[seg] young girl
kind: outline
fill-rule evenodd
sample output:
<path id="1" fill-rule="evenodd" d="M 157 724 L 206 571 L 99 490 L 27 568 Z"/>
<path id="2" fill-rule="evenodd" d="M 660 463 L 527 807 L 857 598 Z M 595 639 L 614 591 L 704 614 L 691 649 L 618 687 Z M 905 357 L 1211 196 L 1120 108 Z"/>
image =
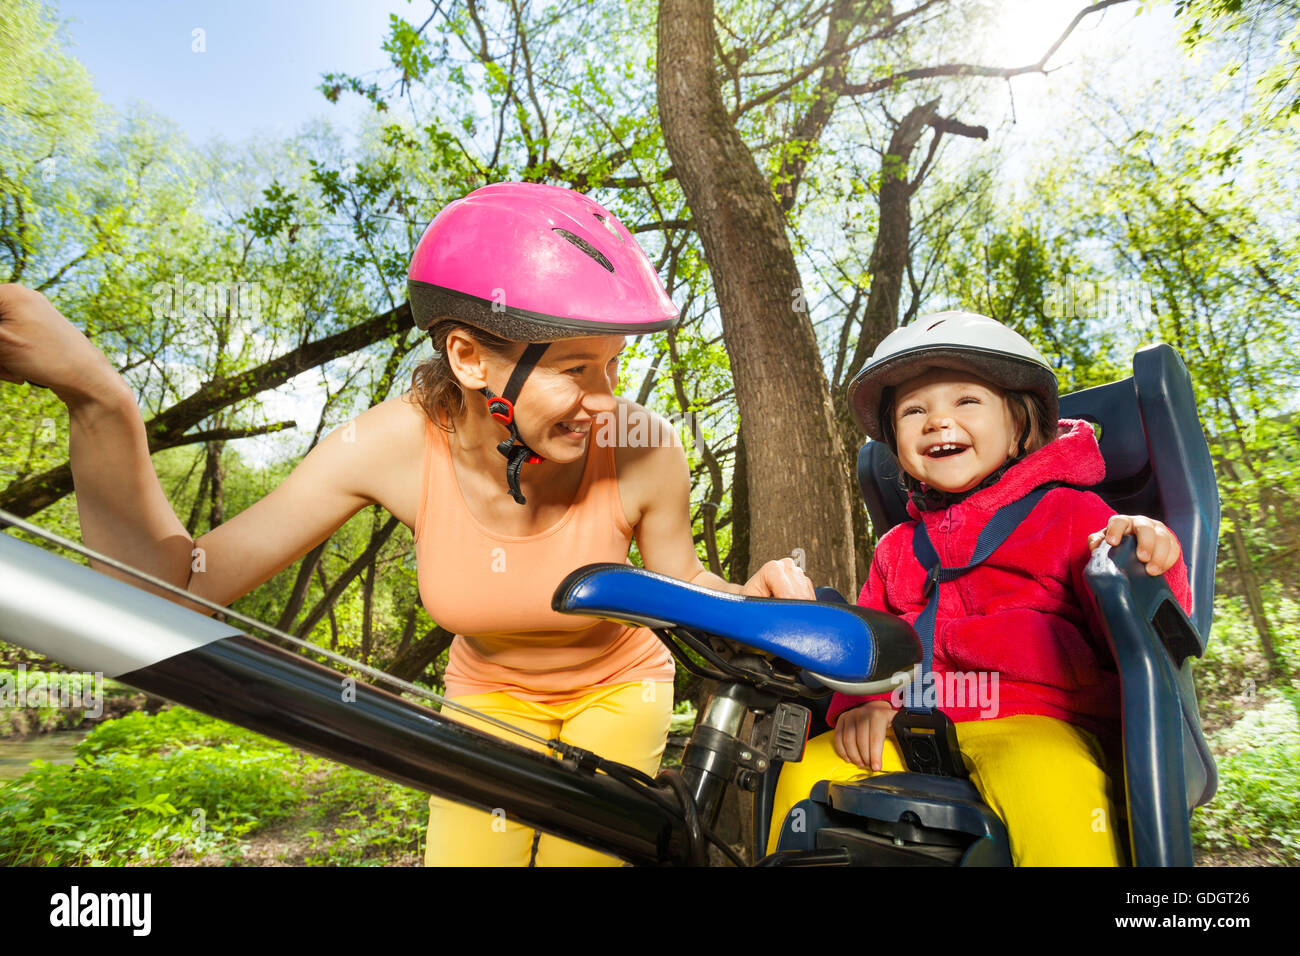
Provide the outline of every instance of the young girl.
<path id="1" fill-rule="evenodd" d="M 1006 825 L 1016 865 L 1119 865 L 1123 860 L 1114 806 L 1121 800 L 1113 757 L 1119 729 L 1119 681 L 1082 574 L 1090 553 L 1103 539 L 1117 545 L 1124 534 L 1133 534 L 1149 575 L 1167 573 L 1174 595 L 1190 611 L 1190 592 L 1178 542 L 1164 524 L 1145 517 L 1117 515 L 1094 493 L 1059 487 L 1051 489 L 993 555 L 971 571 L 939 586 L 931 669 L 938 707 L 952 719 L 973 785 Z M 943 567 L 970 564 L 977 537 L 996 510 L 1050 481 L 1090 487 L 1103 479 L 1106 468 L 1088 422 L 1057 419 L 1057 379 L 1045 359 L 1019 334 L 984 316 L 950 312 L 926 316 L 886 337 L 849 389 L 854 414 L 869 436 L 888 444 L 905 474 L 911 518 L 881 537 L 859 603 L 914 622 L 927 605 L 926 572 L 913 553 L 913 536 L 922 521 Z M 867 697 L 834 696 L 826 718 L 834 730 L 810 742 L 802 762 L 784 766 L 777 791 L 770 850 L 787 813 L 819 780 L 846 781 L 871 773 L 907 770 L 890 729 L 902 692 Z"/>
<path id="2" fill-rule="evenodd" d="M 225 606 L 252 590 L 322 542 L 362 508 L 378 503 L 414 531 L 420 595 L 433 620 L 456 633 L 446 674 L 447 696 L 506 722 L 655 773 L 664 747 L 672 708 L 674 664 L 649 630 L 554 613 L 550 596 L 567 573 L 586 563 L 626 560 L 634 535 L 646 568 L 704 586 L 752 595 L 814 599 L 813 587 L 791 559 L 767 562 L 743 588 L 705 571 L 694 549 L 689 510 L 689 471 L 681 443 L 637 441 L 636 436 L 672 434 L 662 420 L 638 421 L 651 413 L 613 394 L 624 336 L 668 328 L 678 313 L 633 235 L 605 209 L 579 192 L 540 184 L 498 183 L 476 190 L 443 210 L 420 239 L 408 274 L 411 309 L 418 328 L 429 331 L 437 355 L 415 371 L 412 392 L 385 401 L 321 440 L 277 489 L 193 541 L 158 484 L 135 396 L 104 355 L 37 292 L 0 285 L 0 379 L 49 386 L 70 408 L 70 455 L 83 538 L 89 546 Z M 503 811 L 487 812 L 435 798 L 431 800 L 427 864 L 619 864 L 618 860 L 551 836 L 539 838 Z M 596 421 L 607 415 L 631 424 L 626 442 Z M 444 715 L 505 737 L 498 727 L 450 713 Z M 195 548 L 205 554 L 205 571 L 191 570 Z"/>

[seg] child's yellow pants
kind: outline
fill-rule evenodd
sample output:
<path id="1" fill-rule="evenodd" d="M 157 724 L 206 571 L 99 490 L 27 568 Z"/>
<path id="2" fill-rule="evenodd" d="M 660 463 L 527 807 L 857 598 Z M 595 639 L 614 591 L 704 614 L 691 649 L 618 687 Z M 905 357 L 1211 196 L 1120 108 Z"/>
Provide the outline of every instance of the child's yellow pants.
<path id="1" fill-rule="evenodd" d="M 1118 803 L 1113 785 L 1106 772 L 1103 750 L 1095 736 L 1068 723 L 1045 716 L 1021 715 L 955 723 L 960 747 L 974 786 L 1007 827 L 1013 861 L 1018 866 L 1122 866 L 1123 856 L 1114 808 Z M 801 762 L 784 764 L 776 792 L 768 852 L 774 851 L 781 827 L 790 810 L 821 780 L 844 782 L 873 775 L 835 754 L 833 730 L 810 741 Z M 891 730 L 882 750 L 882 774 L 907 770 Z"/>
<path id="2" fill-rule="evenodd" d="M 574 700 L 544 703 L 524 701 L 503 692 L 449 698 L 456 702 L 547 739 L 556 738 L 655 776 L 665 747 L 675 690 L 671 682 L 640 681 L 602 687 Z M 431 797 L 425 866 L 528 866 L 532 852 L 535 831 L 517 822 L 438 797 Z M 537 843 L 536 866 L 620 866 L 619 859 L 543 833 Z M 448 708 L 442 716 L 535 750 L 546 749 L 495 726 Z"/>

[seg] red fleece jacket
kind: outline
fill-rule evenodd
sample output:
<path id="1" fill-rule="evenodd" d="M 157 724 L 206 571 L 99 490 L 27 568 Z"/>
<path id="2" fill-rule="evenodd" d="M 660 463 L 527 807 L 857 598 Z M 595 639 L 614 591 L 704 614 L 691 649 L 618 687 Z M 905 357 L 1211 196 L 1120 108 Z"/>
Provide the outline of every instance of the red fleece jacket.
<path id="1" fill-rule="evenodd" d="M 1047 715 L 1075 724 L 1107 740 L 1119 732 L 1119 679 L 1082 574 L 1090 555 L 1088 535 L 1103 529 L 1114 512 L 1097 494 L 1059 487 L 1048 492 L 1028 517 L 984 563 L 957 579 L 940 584 L 933 653 L 935 687 L 957 687 L 952 677 L 940 684 L 944 674 L 985 672 L 987 689 L 992 690 L 991 673 L 997 673 L 996 712 L 983 712 L 968 681 L 964 686 L 965 706 L 955 706 L 951 696 L 936 703 L 954 722 L 1026 714 Z M 910 501 L 907 512 L 924 523 L 943 567 L 969 564 L 979 533 L 997 510 L 1050 480 L 1090 486 L 1102 481 L 1106 469 L 1090 423 L 1062 419 L 1056 439 L 1007 470 L 998 482 L 945 510 L 920 513 Z M 912 540 L 917 521 L 898 524 L 880 539 L 858 605 L 880 609 L 913 623 L 927 603 L 922 591 L 926 573 L 912 553 Z M 1176 598 L 1190 614 L 1192 597 L 1182 556 L 1165 575 Z M 842 711 L 891 694 L 856 697 L 836 693 L 826 716 L 832 727 Z"/>

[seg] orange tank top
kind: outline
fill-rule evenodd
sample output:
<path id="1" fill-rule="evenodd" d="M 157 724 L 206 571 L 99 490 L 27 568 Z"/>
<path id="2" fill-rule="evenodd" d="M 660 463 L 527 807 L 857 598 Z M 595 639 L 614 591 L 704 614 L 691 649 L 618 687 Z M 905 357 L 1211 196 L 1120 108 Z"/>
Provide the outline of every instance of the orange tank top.
<path id="1" fill-rule="evenodd" d="M 668 649 L 647 629 L 551 611 L 552 594 L 566 575 L 579 566 L 597 562 L 626 562 L 633 531 L 626 520 L 618 490 L 613 447 L 589 442 L 583 475 L 573 504 L 558 522 L 543 532 L 522 537 L 495 533 L 478 522 L 469 512 L 452 465 L 447 433 L 427 420 L 422 486 L 414 533 L 418 583 L 422 602 L 433 621 L 454 633 L 445 680 L 448 697 L 504 691 L 527 701 L 557 701 L 582 695 L 597 687 L 641 680 L 672 681 L 676 670 Z"/>

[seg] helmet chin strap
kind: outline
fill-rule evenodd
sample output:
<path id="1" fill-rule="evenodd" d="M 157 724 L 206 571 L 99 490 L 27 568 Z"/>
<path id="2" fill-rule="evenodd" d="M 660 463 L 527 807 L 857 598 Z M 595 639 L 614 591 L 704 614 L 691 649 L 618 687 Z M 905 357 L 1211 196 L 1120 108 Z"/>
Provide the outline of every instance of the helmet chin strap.
<path id="1" fill-rule="evenodd" d="M 508 491 L 518 504 L 525 505 L 527 501 L 521 492 L 519 482 L 522 465 L 540 463 L 543 459 L 529 448 L 520 437 L 516 426 L 514 403 L 525 381 L 548 346 L 549 342 L 529 343 L 512 373 L 502 395 L 498 396 L 485 386 L 481 391 L 488 400 L 489 413 L 509 428 L 510 437 L 498 444 L 497 449 L 507 460 L 506 472 Z"/>

